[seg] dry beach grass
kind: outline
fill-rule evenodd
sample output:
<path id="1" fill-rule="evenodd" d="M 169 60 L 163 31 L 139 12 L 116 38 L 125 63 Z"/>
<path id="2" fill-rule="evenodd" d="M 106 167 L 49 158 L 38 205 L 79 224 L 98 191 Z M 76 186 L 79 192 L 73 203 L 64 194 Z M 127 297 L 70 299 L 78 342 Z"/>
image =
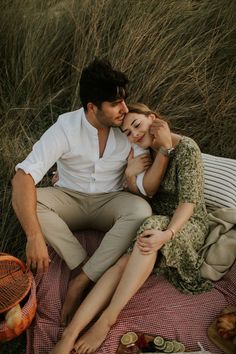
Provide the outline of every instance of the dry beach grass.
<path id="1" fill-rule="evenodd" d="M 24 253 L 24 243 L 21 230 L 12 211 L 10 200 L 11 187 L 10 183 L 16 162 L 22 159 L 29 151 L 32 145 L 45 129 L 55 121 L 59 113 L 79 108 L 78 86 L 81 70 L 95 56 L 108 58 L 114 66 L 125 71 L 131 79 L 129 101 L 143 101 L 170 118 L 173 130 L 194 137 L 204 152 L 228 157 L 236 158 L 236 88 L 236 4 L 234 0 L 66 0 L 2 0 L 0 4 L 0 41 L 1 45 L 0 68 L 0 212 L 0 250 L 11 253 L 22 258 Z M 1 348 L 4 353 L 14 353 L 9 344 Z M 42 183 L 48 183 L 47 175 Z M 20 349 L 14 352 L 20 353 Z"/>

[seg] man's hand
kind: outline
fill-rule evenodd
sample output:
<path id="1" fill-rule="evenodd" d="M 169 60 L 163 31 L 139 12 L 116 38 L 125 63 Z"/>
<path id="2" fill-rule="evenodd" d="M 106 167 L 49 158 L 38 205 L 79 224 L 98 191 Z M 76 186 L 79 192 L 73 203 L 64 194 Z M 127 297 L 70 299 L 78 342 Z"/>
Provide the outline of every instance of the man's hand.
<path id="1" fill-rule="evenodd" d="M 51 180 L 53 187 L 54 185 L 59 179 L 59 175 L 58 171 L 54 171 L 53 174 L 53 176 Z"/>
<path id="2" fill-rule="evenodd" d="M 148 230 L 145 230 L 142 234 L 138 236 L 138 238 L 136 242 L 138 248 L 143 255 L 148 255 L 152 253 L 157 252 L 169 239 L 169 232 L 152 229 Z"/>
<path id="3" fill-rule="evenodd" d="M 47 247 L 43 237 L 38 235 L 38 237 L 27 239 L 26 249 L 27 265 L 30 268 L 34 271 L 41 272 L 47 272 L 49 266 L 50 260 L 48 253 Z"/>
<path id="4" fill-rule="evenodd" d="M 134 152 L 132 147 L 130 153 L 128 157 L 128 162 L 127 167 L 125 171 L 125 175 L 128 177 L 136 176 L 142 172 L 148 169 L 152 163 L 150 155 L 145 153 L 138 156 L 134 157 Z"/>
<path id="5" fill-rule="evenodd" d="M 22 170 L 18 170 L 15 175 L 12 181 L 13 190 L 12 197 L 12 202 L 14 210 L 24 230 L 27 237 L 26 250 L 27 264 L 30 269 L 30 267 L 34 270 L 40 272 L 47 272 L 50 260 L 49 259 L 47 248 L 37 216 L 36 210 L 37 202 L 36 190 L 34 181 L 31 175 L 26 173 Z"/>
<path id="6" fill-rule="evenodd" d="M 171 134 L 168 123 L 165 121 L 159 118 L 155 118 L 150 128 L 150 132 L 153 136 L 154 137 L 153 141 L 154 146 L 155 148 L 155 144 L 158 149 L 161 145 L 162 146 L 166 148 L 171 148 L 172 146 L 172 141 Z"/>

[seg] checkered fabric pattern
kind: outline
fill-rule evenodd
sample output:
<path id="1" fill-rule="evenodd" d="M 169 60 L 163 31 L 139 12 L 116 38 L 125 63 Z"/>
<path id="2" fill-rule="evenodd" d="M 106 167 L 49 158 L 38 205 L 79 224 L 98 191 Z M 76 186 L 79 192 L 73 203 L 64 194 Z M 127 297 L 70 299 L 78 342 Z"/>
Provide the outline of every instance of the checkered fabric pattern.
<path id="1" fill-rule="evenodd" d="M 152 335 L 160 335 L 170 339 L 175 339 L 183 342 L 188 349 L 192 351 L 199 350 L 198 341 L 205 349 L 217 354 L 223 353 L 207 338 L 207 328 L 225 307 L 229 305 L 236 305 L 236 262 L 228 273 L 219 281 L 215 283 L 214 288 L 209 292 L 197 295 L 190 295 L 181 293 L 163 277 L 152 275 L 138 292 L 129 302 L 121 313 L 116 324 L 112 328 L 102 346 L 97 350 L 95 354 L 115 354 L 118 347 L 121 335 L 128 331 L 142 332 Z M 65 295 L 70 273 L 64 262 L 50 249 L 51 262 L 48 274 L 36 276 L 38 309 L 36 316 L 27 332 L 27 354 L 48 354 L 62 334 L 63 329 L 59 323 L 61 308 Z M 99 243 L 102 237 L 101 233 L 90 231 L 77 234 L 81 243 L 92 253 Z"/>

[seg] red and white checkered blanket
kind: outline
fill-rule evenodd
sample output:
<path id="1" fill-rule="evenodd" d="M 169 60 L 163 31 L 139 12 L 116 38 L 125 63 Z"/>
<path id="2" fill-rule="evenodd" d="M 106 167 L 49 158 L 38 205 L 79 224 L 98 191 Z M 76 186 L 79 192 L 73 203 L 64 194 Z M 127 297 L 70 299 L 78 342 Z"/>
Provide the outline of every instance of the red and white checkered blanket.
<path id="1" fill-rule="evenodd" d="M 150 276 L 143 286 L 129 302 L 121 313 L 116 324 L 112 328 L 103 344 L 95 353 L 100 354 L 115 354 L 118 347 L 121 335 L 128 331 L 141 332 L 152 335 L 161 335 L 167 338 L 179 340 L 184 343 L 189 350 L 199 350 L 198 341 L 205 349 L 217 354 L 223 353 L 207 338 L 207 329 L 223 308 L 229 305 L 236 305 L 236 262 L 228 273 L 219 281 L 215 283 L 214 288 L 209 292 L 197 295 L 182 294 L 163 277 Z M 27 354 L 48 354 L 62 334 L 63 329 L 60 325 L 60 312 L 65 296 L 70 273 L 65 264 L 53 250 L 49 248 L 52 261 L 46 275 L 36 275 L 37 293 L 37 302 L 38 306 L 36 316 L 27 332 Z M 94 231 L 78 233 L 79 240 L 91 254 L 100 242 L 102 234 Z"/>

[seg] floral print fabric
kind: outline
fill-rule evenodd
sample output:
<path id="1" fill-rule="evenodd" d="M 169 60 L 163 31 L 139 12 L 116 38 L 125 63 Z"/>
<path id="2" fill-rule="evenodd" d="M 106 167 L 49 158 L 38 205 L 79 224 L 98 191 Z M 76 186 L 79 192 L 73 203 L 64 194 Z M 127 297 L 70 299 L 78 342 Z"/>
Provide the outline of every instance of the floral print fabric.
<path id="1" fill-rule="evenodd" d="M 192 216 L 189 220 L 175 236 L 175 237 L 164 245 L 158 253 L 156 264 L 154 270 L 156 274 L 164 273 L 170 282 L 176 287 L 183 292 L 192 293 L 199 293 L 211 289 L 211 282 L 200 277 L 199 269 L 203 261 L 197 252 L 202 246 L 208 233 L 208 218 L 203 195 L 203 167 L 201 153 L 197 144 L 190 138 L 182 137 L 175 149 L 175 154 L 170 159 L 168 167 L 164 178 L 157 193 L 150 201 L 154 215 L 146 219 L 139 229 L 137 235 L 147 229 L 155 229 L 164 230 L 167 228 L 171 218 L 179 204 L 186 202 L 195 204 L 194 212 Z"/>

